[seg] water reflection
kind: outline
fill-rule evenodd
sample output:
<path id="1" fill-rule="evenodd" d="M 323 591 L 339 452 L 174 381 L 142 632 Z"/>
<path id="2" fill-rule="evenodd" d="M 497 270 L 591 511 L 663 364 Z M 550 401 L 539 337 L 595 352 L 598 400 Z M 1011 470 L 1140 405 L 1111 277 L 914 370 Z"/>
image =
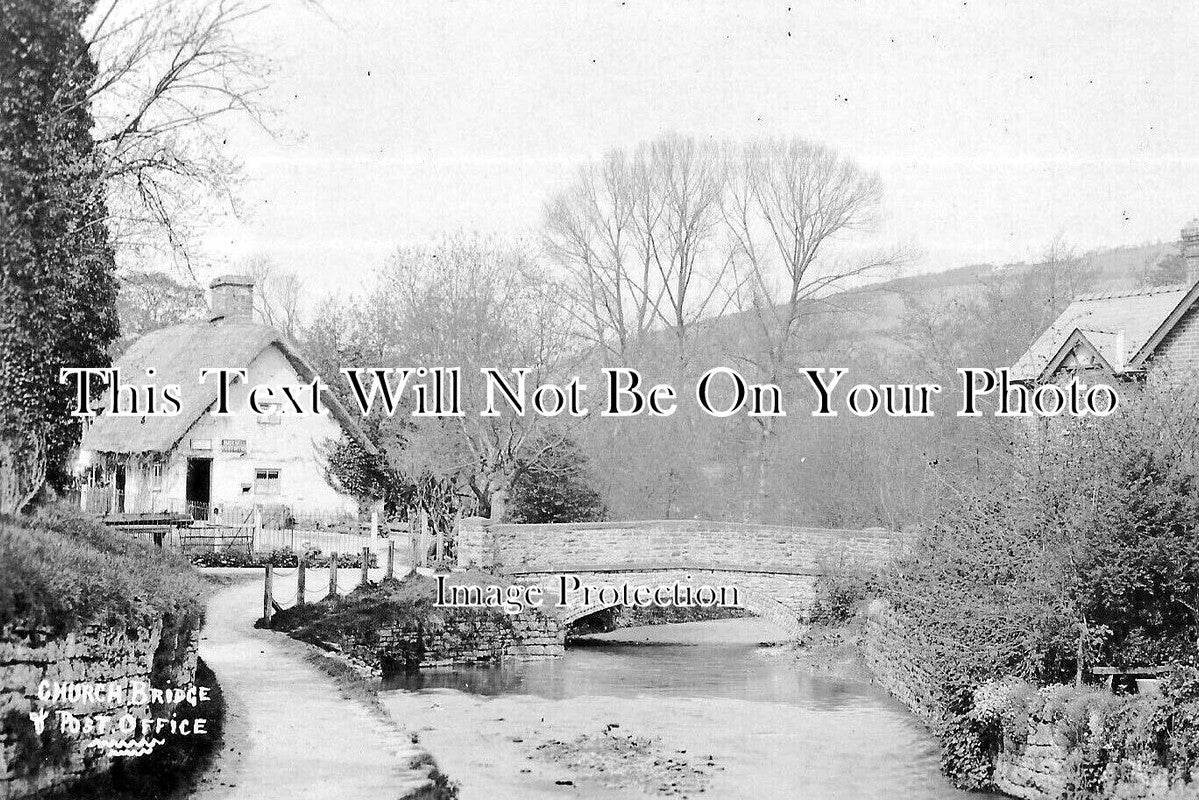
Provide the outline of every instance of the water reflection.
<path id="1" fill-rule="evenodd" d="M 784 651 L 741 645 L 663 645 L 591 644 L 584 647 L 570 647 L 562 659 L 510 663 L 495 667 L 454 667 L 391 676 L 383 682 L 383 690 L 451 689 L 481 695 L 529 694 L 551 699 L 591 696 L 635 697 L 645 695 L 676 697 L 718 697 L 760 702 L 784 703 L 825 710 L 873 708 L 893 702 L 874 687 L 814 676 L 797 670 Z"/>

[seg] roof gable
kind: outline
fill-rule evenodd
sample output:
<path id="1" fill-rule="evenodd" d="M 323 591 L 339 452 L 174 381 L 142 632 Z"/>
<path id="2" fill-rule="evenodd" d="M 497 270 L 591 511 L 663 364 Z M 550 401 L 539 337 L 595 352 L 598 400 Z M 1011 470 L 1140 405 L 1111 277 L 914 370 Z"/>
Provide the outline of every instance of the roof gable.
<path id="1" fill-rule="evenodd" d="M 158 385 L 178 384 L 182 388 L 179 414 L 172 416 L 113 416 L 102 414 L 95 418 L 84 435 L 81 447 L 86 450 L 117 453 L 162 452 L 171 450 L 217 399 L 218 385 L 215 379 L 198 383 L 200 370 L 206 368 L 246 368 L 267 349 L 273 346 L 278 348 L 302 380 L 311 382 L 317 373 L 291 343 L 272 327 L 248 322 L 237 322 L 219 319 L 185 323 L 154 331 L 138 339 L 116 363 L 124 384 L 140 384 L 148 380 Z M 332 392 L 324 393 L 324 403 L 346 432 L 372 454 L 377 451 Z"/>
<path id="2" fill-rule="evenodd" d="M 1096 365 L 1113 373 L 1117 371 L 1116 365 L 1123 363 L 1122 346 L 1119 335 L 1096 331 L 1086 331 L 1076 328 L 1042 371 L 1044 376 L 1053 375 L 1074 353 L 1085 350 L 1100 362 Z"/>
<path id="3" fill-rule="evenodd" d="M 1077 343 L 1077 333 L 1105 360 L 1110 371 L 1117 375 L 1142 369 L 1147 358 L 1199 295 L 1199 284 L 1192 287 L 1165 287 L 1129 292 L 1082 296 L 1072 302 L 1015 363 L 1010 370 L 1014 380 L 1039 381 L 1049 378 Z"/>

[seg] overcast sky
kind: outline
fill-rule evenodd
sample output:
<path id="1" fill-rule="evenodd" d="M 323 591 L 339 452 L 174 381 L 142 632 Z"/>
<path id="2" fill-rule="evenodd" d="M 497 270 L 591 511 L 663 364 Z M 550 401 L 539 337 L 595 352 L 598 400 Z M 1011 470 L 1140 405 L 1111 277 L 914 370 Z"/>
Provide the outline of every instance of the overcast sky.
<path id="1" fill-rule="evenodd" d="M 234 130 L 230 144 L 245 163 L 247 217 L 211 231 L 211 251 L 228 259 L 260 253 L 301 274 L 318 292 L 351 286 L 382 261 L 396 244 L 422 242 L 459 229 L 477 229 L 505 236 L 534 236 L 545 198 L 582 163 L 615 146 L 630 146 L 668 131 L 736 141 L 762 135 L 801 136 L 831 144 L 882 175 L 888 218 L 876 237 L 919 247 L 921 270 L 1032 258 L 1058 233 L 1083 248 L 1175 238 L 1182 224 L 1199 213 L 1199 3 L 1026 2 L 885 3 L 413 2 L 326 0 L 324 15 L 283 2 L 256 17 L 250 37 L 278 62 L 271 98 L 289 135 L 277 140 Z"/>

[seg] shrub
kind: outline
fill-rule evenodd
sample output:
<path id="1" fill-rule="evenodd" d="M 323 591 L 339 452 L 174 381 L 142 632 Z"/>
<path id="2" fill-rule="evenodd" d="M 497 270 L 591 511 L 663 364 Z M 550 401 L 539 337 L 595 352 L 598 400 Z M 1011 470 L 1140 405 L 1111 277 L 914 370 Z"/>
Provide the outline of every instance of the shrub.
<path id="1" fill-rule="evenodd" d="M 856 571 L 836 568 L 824 570 L 816 582 L 816 595 L 812 610 L 812 618 L 818 621 L 832 623 L 843 623 L 852 618 L 858 605 L 865 601 L 871 592 L 872 582 L 870 576 Z"/>
<path id="2" fill-rule="evenodd" d="M 944 773 L 955 785 L 969 790 L 984 791 L 992 788 L 994 765 L 1002 734 L 1001 719 L 998 705 L 981 702 L 976 706 L 974 692 L 963 687 L 949 694 L 947 706 L 948 715 L 940 733 L 942 744 L 941 768 Z"/>
<path id="3" fill-rule="evenodd" d="M 204 567 L 262 568 L 268 564 L 274 567 L 289 568 L 298 566 L 298 554 L 290 548 L 280 548 L 267 553 L 253 553 L 243 550 L 202 551 L 192 555 L 190 560 L 194 566 Z M 311 568 L 327 568 L 331 562 L 331 554 L 322 554 L 320 550 L 311 550 L 306 553 L 306 565 Z M 352 569 L 360 569 L 362 565 L 362 556 L 360 552 L 338 554 L 339 568 Z M 378 553 L 371 552 L 369 562 L 369 568 L 378 568 Z"/>
<path id="4" fill-rule="evenodd" d="M 1194 663 L 1199 616 L 1194 600 L 1199 591 L 1199 484 L 1194 453 L 1199 449 L 1199 395 L 1183 386 L 1151 386 L 1113 418 L 1076 420 L 1008 443 L 1008 460 L 965 483 L 935 512 L 914 547 L 882 580 L 883 595 L 928 636 L 927 668 L 938 673 L 960 673 L 968 687 L 1011 675 L 1042 685 L 1067 682 L 1087 664 Z M 1084 664 L 1077 663 L 1081 638 Z"/>

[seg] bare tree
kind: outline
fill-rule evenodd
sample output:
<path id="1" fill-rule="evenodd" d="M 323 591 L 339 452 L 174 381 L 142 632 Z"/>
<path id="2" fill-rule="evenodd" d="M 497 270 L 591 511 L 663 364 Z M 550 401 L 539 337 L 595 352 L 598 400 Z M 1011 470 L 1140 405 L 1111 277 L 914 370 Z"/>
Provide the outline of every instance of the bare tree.
<path id="1" fill-rule="evenodd" d="M 720 200 L 723 187 L 723 165 L 718 146 L 673 134 L 639 146 L 632 154 L 622 150 L 611 151 L 599 162 L 581 169 L 572 185 L 555 195 L 547 204 L 545 216 L 545 248 L 562 272 L 572 314 L 584 337 L 615 355 L 628 355 L 653 329 L 673 330 L 681 352 L 696 322 L 714 312 L 716 304 L 728 297 L 722 290 L 729 266 L 712 247 L 720 224 Z"/>
<path id="2" fill-rule="evenodd" d="M 623 151 L 611 151 L 597 164 L 582 167 L 572 185 L 553 196 L 545 207 L 545 249 L 564 272 L 563 288 L 570 302 L 568 307 L 585 339 L 615 355 L 626 355 L 653 326 L 662 291 L 653 280 L 651 263 L 635 250 L 633 179 L 628 157 Z"/>
<path id="3" fill-rule="evenodd" d="M 644 259 L 652 264 L 663 289 L 663 300 L 653 308 L 659 320 L 673 331 L 681 346 L 691 326 L 710 311 L 727 271 L 727 262 L 712 265 L 704 257 L 710 255 L 713 235 L 720 221 L 720 202 L 724 184 L 723 165 L 716 145 L 700 143 L 691 138 L 669 136 L 637 148 L 634 170 L 636 248 Z"/>
<path id="4" fill-rule="evenodd" d="M 461 367 L 465 415 L 455 418 L 421 419 L 406 436 L 399 471 L 410 476 L 425 473 L 455 478 L 481 511 L 489 508 L 498 491 L 508 493 L 519 469 L 535 463 L 561 443 L 570 426 L 555 426 L 556 436 L 539 414 L 516 415 L 501 403 L 499 416 L 483 417 L 477 412 L 484 407 L 481 368 L 497 368 L 514 384 L 513 366 L 527 368 L 528 397 L 540 382 L 557 377 L 567 368 L 568 349 L 558 290 L 522 248 L 506 247 L 476 236 L 456 236 L 430 248 L 405 248 L 397 251 L 379 275 L 379 286 L 367 304 L 390 308 L 397 338 L 390 342 L 385 363 Z"/>
<path id="5" fill-rule="evenodd" d="M 1093 288 L 1096 281 L 1095 270 L 1089 260 L 1081 255 L 1059 234 L 1043 248 L 1038 263 L 1003 270 L 982 281 L 982 297 L 981 356 L 990 366 L 1010 366 L 1053 322 L 1073 299 Z"/>
<path id="6" fill-rule="evenodd" d="M 262 5 L 234 0 L 155 0 L 143 4 L 132 0 L 102 0 L 93 12 L 84 32 L 99 71 L 87 99 L 93 110 L 102 173 L 108 188 L 109 225 L 119 250 L 129 259 L 164 251 L 190 271 L 196 227 L 218 206 L 234 207 L 232 188 L 239 174 L 239 164 L 227 153 L 225 124 L 238 116 L 266 127 L 264 97 L 270 66 L 267 60 L 244 45 L 237 34 L 242 21 L 264 9 Z"/>
<path id="7" fill-rule="evenodd" d="M 204 300 L 204 291 L 197 285 L 180 282 L 163 272 L 135 271 L 121 277 L 117 305 L 117 312 L 120 323 L 121 335 L 111 348 L 116 353 L 122 352 L 137 339 L 149 332 L 188 320 L 202 317 L 207 309 Z"/>
<path id="8" fill-rule="evenodd" d="M 837 245 L 848 236 L 868 230 L 875 224 L 883 193 L 879 179 L 829 147 L 799 139 L 769 139 L 749 143 L 732 153 L 721 206 L 746 334 L 736 358 L 753 366 L 759 379 L 776 384 L 792 377 L 804 320 L 836 300 L 836 291 L 851 288 L 904 262 L 904 255 L 896 250 L 852 258 L 837 255 Z M 757 457 L 759 501 L 765 503 L 770 441 L 774 432 L 775 417 L 754 417 L 759 432 Z"/>
<path id="9" fill-rule="evenodd" d="M 293 272 L 279 268 L 273 261 L 264 256 L 254 256 L 245 260 L 235 270 L 254 279 L 255 285 L 255 310 L 263 323 L 275 327 L 291 339 L 296 339 L 300 327 L 301 308 L 305 294 L 305 286 L 303 280 Z"/>

